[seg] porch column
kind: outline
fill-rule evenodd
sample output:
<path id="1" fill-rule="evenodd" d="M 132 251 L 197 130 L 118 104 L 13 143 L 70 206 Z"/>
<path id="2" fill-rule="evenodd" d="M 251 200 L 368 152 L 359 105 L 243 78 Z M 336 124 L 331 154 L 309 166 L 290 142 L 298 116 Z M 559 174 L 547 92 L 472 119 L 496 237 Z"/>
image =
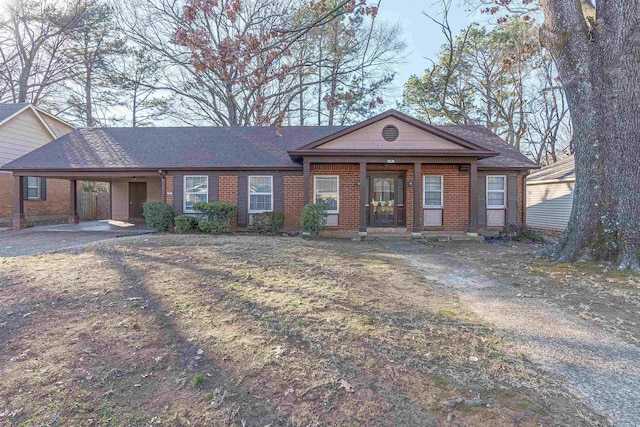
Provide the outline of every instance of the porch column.
<path id="1" fill-rule="evenodd" d="M 366 216 L 368 197 L 368 189 L 366 185 L 366 162 L 360 162 L 359 175 L 360 199 L 360 204 L 359 202 L 360 209 L 359 228 L 359 232 L 360 236 L 366 236 L 367 232 Z"/>
<path id="2" fill-rule="evenodd" d="M 26 219 L 24 213 L 24 178 L 23 176 L 14 176 L 14 212 L 12 220 L 12 229 L 16 230 L 23 229 L 27 227 Z"/>
<path id="3" fill-rule="evenodd" d="M 477 207 L 478 203 L 477 182 L 478 177 L 477 174 L 477 162 L 470 163 L 469 182 L 469 222 L 468 233 L 473 234 L 477 234 Z"/>
<path id="4" fill-rule="evenodd" d="M 303 177 L 304 205 L 309 204 L 310 196 L 311 183 L 310 168 L 310 164 L 308 160 L 303 160 Z"/>
<path id="5" fill-rule="evenodd" d="M 70 180 L 70 208 L 68 222 L 70 224 L 76 224 L 80 222 L 79 217 L 77 211 L 77 180 Z"/>
<path id="6" fill-rule="evenodd" d="M 421 170 L 422 162 L 416 162 L 414 163 L 413 194 L 413 200 L 414 204 L 413 209 L 413 235 L 417 237 L 421 234 L 421 228 L 420 224 L 422 208 L 421 204 L 422 198 L 422 177 Z"/>

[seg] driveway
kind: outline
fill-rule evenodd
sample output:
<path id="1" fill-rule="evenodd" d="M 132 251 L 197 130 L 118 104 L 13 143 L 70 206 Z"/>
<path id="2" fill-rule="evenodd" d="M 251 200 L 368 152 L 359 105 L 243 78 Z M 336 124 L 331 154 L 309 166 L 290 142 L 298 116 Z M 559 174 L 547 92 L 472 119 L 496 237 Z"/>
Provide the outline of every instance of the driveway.
<path id="1" fill-rule="evenodd" d="M 545 292 L 538 295 L 523 294 L 522 284 L 513 282 L 513 278 L 489 273 L 482 267 L 483 263 L 501 263 L 499 250 L 486 248 L 494 245 L 484 243 L 456 242 L 441 244 L 428 244 L 398 240 L 382 240 L 383 246 L 401 257 L 404 263 L 414 268 L 432 286 L 438 291 L 457 295 L 462 305 L 492 325 L 506 338 L 514 344 L 516 350 L 549 372 L 561 375 L 572 390 L 597 412 L 607 417 L 612 424 L 619 426 L 638 426 L 640 422 L 640 349 L 601 327 L 595 322 L 588 322 L 577 317 L 571 306 L 563 306 Z M 467 261 L 474 251 L 480 252 L 475 263 Z M 524 250 L 521 256 L 534 258 L 533 252 Z M 535 282 L 539 284 L 548 281 L 549 277 L 538 277 Z M 586 304 L 588 292 L 585 286 L 584 292 Z M 632 293 L 633 297 L 637 303 L 637 293 Z M 632 323 L 632 328 L 637 328 L 636 323 Z"/>
<path id="2" fill-rule="evenodd" d="M 134 224 L 110 220 L 108 221 L 99 221 L 83 222 L 79 224 L 64 224 L 44 226 L 39 226 L 17 231 L 6 231 L 0 232 L 0 257 L 11 257 L 27 255 L 36 255 L 55 251 L 102 240 L 125 236 L 145 234 L 153 231 L 145 225 Z"/>

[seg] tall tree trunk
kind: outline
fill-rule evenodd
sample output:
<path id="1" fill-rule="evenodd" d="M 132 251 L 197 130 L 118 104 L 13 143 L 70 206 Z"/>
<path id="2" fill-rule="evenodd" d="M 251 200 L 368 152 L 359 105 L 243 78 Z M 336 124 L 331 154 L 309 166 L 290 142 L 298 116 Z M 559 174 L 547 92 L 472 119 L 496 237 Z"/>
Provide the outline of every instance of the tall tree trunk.
<path id="1" fill-rule="evenodd" d="M 640 3 L 636 1 L 614 0 L 598 3 L 598 17 L 585 17 L 580 0 L 565 1 L 541 0 L 545 18 L 542 39 L 554 56 L 567 96 L 573 121 L 576 171 L 576 182 L 572 214 L 567 228 L 556 245 L 548 253 L 558 261 L 574 261 L 584 256 L 619 260 L 621 268 L 638 269 L 638 249 L 640 242 L 640 200 L 633 189 L 640 187 L 640 171 L 637 166 L 640 159 L 640 120 L 637 113 L 637 106 L 640 102 L 640 66 L 637 51 L 640 47 L 637 31 L 640 17 Z"/>

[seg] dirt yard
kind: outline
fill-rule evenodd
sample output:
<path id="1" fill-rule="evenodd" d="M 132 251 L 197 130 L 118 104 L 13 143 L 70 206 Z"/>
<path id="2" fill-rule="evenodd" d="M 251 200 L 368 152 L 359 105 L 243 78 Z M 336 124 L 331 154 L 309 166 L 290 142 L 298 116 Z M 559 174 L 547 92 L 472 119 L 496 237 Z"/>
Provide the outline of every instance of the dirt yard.
<path id="1" fill-rule="evenodd" d="M 562 375 L 549 373 L 464 302 L 459 293 L 446 291 L 401 255 L 380 243 L 236 235 L 223 237 L 155 235 L 122 238 L 94 243 L 67 252 L 0 259 L 0 425 L 327 425 L 449 425 L 472 426 L 607 425 L 607 420 L 593 412 L 576 393 L 568 388 Z M 601 267 L 549 267 L 530 257 L 512 265 L 532 248 L 519 247 L 495 250 L 489 244 L 475 257 L 467 251 L 463 262 L 474 268 L 501 270 L 481 257 L 502 260 L 513 288 L 523 294 L 545 294 L 564 308 L 637 346 L 638 280 L 627 275 L 602 271 Z M 629 314 L 597 305 L 604 293 Z M 574 292 L 587 292 L 583 308 Z M 455 244 L 439 251 L 458 250 Z"/>

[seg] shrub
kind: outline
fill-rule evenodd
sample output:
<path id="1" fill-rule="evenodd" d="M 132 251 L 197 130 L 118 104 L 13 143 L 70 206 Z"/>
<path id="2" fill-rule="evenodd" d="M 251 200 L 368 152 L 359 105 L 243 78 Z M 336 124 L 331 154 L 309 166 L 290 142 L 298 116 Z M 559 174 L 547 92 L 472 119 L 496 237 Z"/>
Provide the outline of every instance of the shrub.
<path id="1" fill-rule="evenodd" d="M 498 237 L 503 240 L 522 241 L 531 241 L 541 243 L 545 243 L 545 238 L 541 233 L 534 229 L 526 226 L 514 225 L 506 225 L 500 233 Z"/>
<path id="2" fill-rule="evenodd" d="M 206 220 L 200 222 L 198 227 L 201 231 L 210 232 L 228 232 L 231 228 L 231 220 L 237 211 L 237 207 L 234 203 L 220 202 L 199 202 L 194 204 L 193 209 L 198 212 L 202 213 Z"/>
<path id="3" fill-rule="evenodd" d="M 157 201 L 148 201 L 143 203 L 143 213 L 147 224 L 157 231 L 162 232 L 167 231 L 173 223 L 175 217 L 172 207 L 163 202 Z"/>
<path id="4" fill-rule="evenodd" d="M 317 235 L 326 228 L 327 216 L 327 211 L 325 205 L 312 204 L 304 205 L 301 222 L 301 225 L 303 232 L 313 235 Z"/>
<path id="5" fill-rule="evenodd" d="M 192 231 L 198 229 L 198 220 L 196 217 L 189 215 L 180 215 L 175 218 L 175 231 L 181 233 Z"/>
<path id="6" fill-rule="evenodd" d="M 281 230 L 284 226 L 284 213 L 280 212 L 265 212 L 263 213 L 255 214 L 254 217 L 253 225 L 256 230 L 261 233 L 275 233 Z"/>
<path id="7" fill-rule="evenodd" d="M 217 233 L 226 232 L 230 231 L 230 225 L 229 221 L 219 220 L 215 220 L 213 221 L 199 221 L 198 227 L 201 231 L 209 233 Z"/>

